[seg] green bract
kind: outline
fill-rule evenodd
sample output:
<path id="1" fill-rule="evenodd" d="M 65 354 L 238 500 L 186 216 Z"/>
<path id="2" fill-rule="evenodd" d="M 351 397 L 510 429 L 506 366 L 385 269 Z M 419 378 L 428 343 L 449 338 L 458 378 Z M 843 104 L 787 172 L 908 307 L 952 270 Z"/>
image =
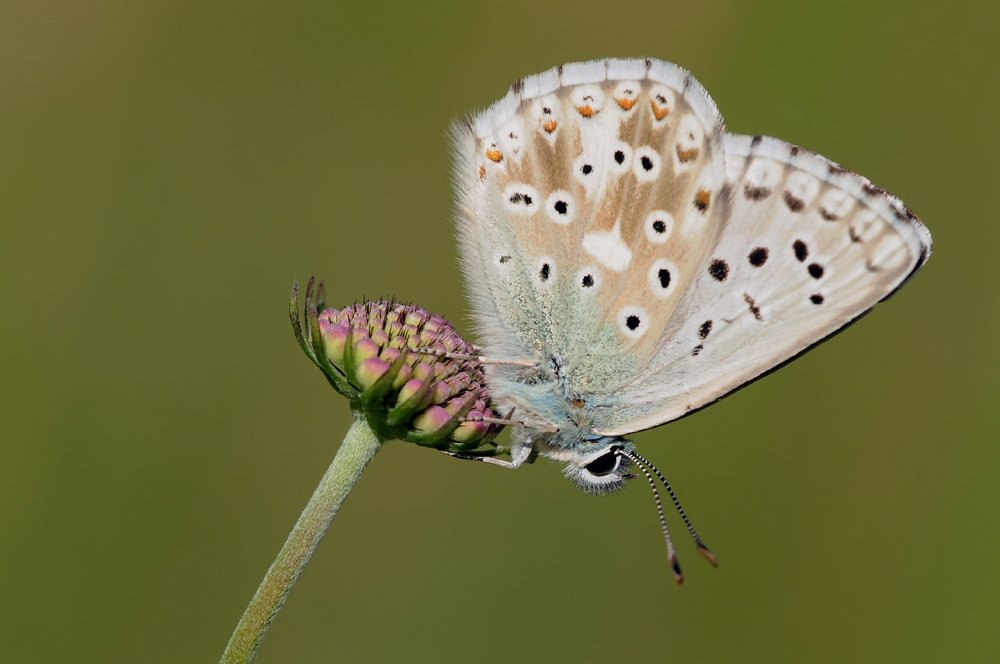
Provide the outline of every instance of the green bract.
<path id="1" fill-rule="evenodd" d="M 314 279 L 310 279 L 305 294 L 304 327 L 299 315 L 297 281 L 292 287 L 289 312 L 296 338 L 304 352 L 321 370 L 335 389 L 349 399 L 352 409 L 363 414 L 369 424 L 382 440 L 397 439 L 455 452 L 469 452 L 492 441 L 503 426 L 485 421 L 495 417 L 489 407 L 490 399 L 479 363 L 472 359 L 448 356 L 473 356 L 474 347 L 462 339 L 448 321 L 419 307 L 382 300 L 352 305 L 340 310 L 326 307 L 322 282 L 313 290 Z M 483 453 L 495 453 L 495 447 Z"/>

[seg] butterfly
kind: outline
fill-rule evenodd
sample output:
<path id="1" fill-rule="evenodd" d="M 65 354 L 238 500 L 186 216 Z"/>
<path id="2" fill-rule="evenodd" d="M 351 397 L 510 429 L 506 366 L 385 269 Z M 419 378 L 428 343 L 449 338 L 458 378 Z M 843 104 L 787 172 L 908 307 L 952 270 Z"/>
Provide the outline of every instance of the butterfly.
<path id="1" fill-rule="evenodd" d="M 651 59 L 607 60 L 565 65 L 515 82 L 503 100 L 453 126 L 458 235 L 462 267 L 492 396 L 502 411 L 513 410 L 509 461 L 486 457 L 469 457 L 512 468 L 542 456 L 565 464 L 565 476 L 585 492 L 606 493 L 621 489 L 635 464 L 653 487 L 674 575 L 682 580 L 652 474 L 661 477 L 701 552 L 715 563 L 662 476 L 623 436 L 672 421 L 705 407 L 811 349 L 862 316 L 901 287 L 925 263 L 932 249 L 929 231 L 901 201 L 868 180 L 812 152 L 770 137 L 729 134 L 713 100 L 689 72 L 673 64 Z"/>

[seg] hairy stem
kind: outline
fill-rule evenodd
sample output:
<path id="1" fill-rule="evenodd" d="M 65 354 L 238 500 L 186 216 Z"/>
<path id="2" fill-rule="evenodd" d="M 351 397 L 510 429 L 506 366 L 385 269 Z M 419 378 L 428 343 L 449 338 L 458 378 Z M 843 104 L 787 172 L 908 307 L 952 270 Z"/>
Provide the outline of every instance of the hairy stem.
<path id="1" fill-rule="evenodd" d="M 351 489 L 381 446 L 381 441 L 362 416 L 356 412 L 354 421 L 334 459 L 298 520 L 274 562 L 270 567 L 235 630 L 221 659 L 221 664 L 247 664 L 253 659 L 268 629 Z"/>

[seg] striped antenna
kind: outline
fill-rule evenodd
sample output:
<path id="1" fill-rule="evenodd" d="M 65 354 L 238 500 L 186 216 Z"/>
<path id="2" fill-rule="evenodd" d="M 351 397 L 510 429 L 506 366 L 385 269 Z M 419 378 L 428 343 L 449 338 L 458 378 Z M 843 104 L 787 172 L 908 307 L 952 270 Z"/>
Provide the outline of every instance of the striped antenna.
<path id="1" fill-rule="evenodd" d="M 668 553 L 668 557 L 676 580 L 678 584 L 683 584 L 683 577 L 671 538 L 669 532 L 664 513 L 661 500 L 653 478 L 643 464 L 639 462 L 637 458 L 630 453 L 624 450 L 618 449 L 615 454 L 627 457 L 634 462 L 646 477 L 653 492 L 658 513 L 666 543 Z"/>
<path id="2" fill-rule="evenodd" d="M 529 361 L 507 360 L 488 358 L 481 356 L 449 352 L 443 351 L 428 347 L 411 348 L 412 351 L 420 354 L 431 355 L 441 358 L 455 359 L 469 361 L 474 361 L 482 364 L 523 366 L 524 367 L 534 368 L 538 366 L 538 362 Z"/>
<path id="3" fill-rule="evenodd" d="M 652 463 L 636 452 L 622 452 L 628 457 L 638 464 L 643 464 L 653 471 L 660 480 L 668 492 L 676 508 L 683 520 L 696 546 L 701 554 L 714 566 L 718 567 L 718 562 L 716 558 L 700 538 L 686 514 L 674 492 L 665 478 Z"/>

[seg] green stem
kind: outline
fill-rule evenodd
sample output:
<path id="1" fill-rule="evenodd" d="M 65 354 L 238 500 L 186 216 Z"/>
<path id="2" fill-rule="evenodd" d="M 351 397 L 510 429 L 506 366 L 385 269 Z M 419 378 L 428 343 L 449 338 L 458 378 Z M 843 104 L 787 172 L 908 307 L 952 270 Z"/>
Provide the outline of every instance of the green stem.
<path id="1" fill-rule="evenodd" d="M 247 664 L 253 659 L 268 629 L 351 489 L 381 446 L 381 441 L 360 413 L 355 413 L 354 421 L 334 459 L 298 520 L 277 557 L 269 569 L 236 628 L 221 659 L 221 664 Z"/>

